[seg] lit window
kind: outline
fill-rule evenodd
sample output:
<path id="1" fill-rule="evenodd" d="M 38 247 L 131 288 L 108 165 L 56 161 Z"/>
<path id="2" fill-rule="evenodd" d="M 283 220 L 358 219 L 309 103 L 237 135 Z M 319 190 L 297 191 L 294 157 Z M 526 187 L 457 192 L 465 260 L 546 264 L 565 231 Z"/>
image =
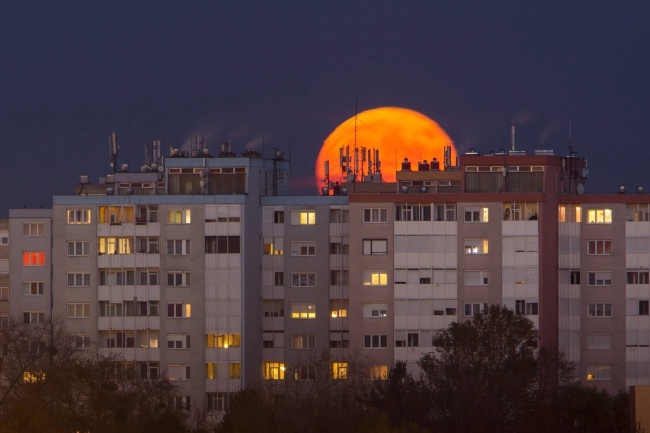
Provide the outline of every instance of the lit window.
<path id="1" fill-rule="evenodd" d="M 342 300 L 330 300 L 330 318 L 342 318 L 347 317 L 347 313 L 349 306 L 349 301 L 346 299 Z"/>
<path id="2" fill-rule="evenodd" d="M 366 349 L 374 349 L 387 348 L 387 335 L 381 334 L 374 334 L 370 335 L 363 335 L 363 347 Z"/>
<path id="3" fill-rule="evenodd" d="M 485 223 L 489 221 L 489 211 L 487 207 L 481 208 L 466 208 L 464 212 L 464 221 L 472 223 Z"/>
<path id="4" fill-rule="evenodd" d="M 335 379 L 339 379 L 344 380 L 348 378 L 348 363 L 346 362 L 333 362 L 332 365 L 332 378 Z"/>
<path id="5" fill-rule="evenodd" d="M 316 211 L 291 211 L 291 225 L 314 225 L 316 222 Z"/>
<path id="6" fill-rule="evenodd" d="M 30 222 L 28 223 L 23 223 L 23 237 L 39 237 L 44 235 L 44 223 Z"/>
<path id="7" fill-rule="evenodd" d="M 209 380 L 213 380 L 217 378 L 217 363 L 206 363 L 206 379 Z"/>
<path id="8" fill-rule="evenodd" d="M 315 304 L 309 303 L 298 303 L 294 304 L 291 304 L 291 319 L 316 319 L 316 313 Z"/>
<path id="9" fill-rule="evenodd" d="M 167 209 L 167 224 L 191 224 L 191 209 Z"/>
<path id="10" fill-rule="evenodd" d="M 612 379 L 612 365 L 588 365 L 587 370 L 586 379 L 589 381 L 607 381 Z"/>
<path id="11" fill-rule="evenodd" d="M 587 305 L 588 309 L 588 317 L 612 317 L 612 303 L 593 303 Z"/>
<path id="12" fill-rule="evenodd" d="M 363 239 L 363 255 L 382 255 L 387 254 L 387 239 Z"/>
<path id="13" fill-rule="evenodd" d="M 23 252 L 23 266 L 45 266 L 45 252 Z"/>
<path id="14" fill-rule="evenodd" d="M 136 222 L 135 215 L 135 208 L 132 206 L 99 206 L 98 211 L 99 223 L 108 223 L 112 224 L 131 223 Z M 143 212 L 140 208 L 138 212 Z M 138 220 L 139 223 L 142 220 Z M 145 216 L 146 218 L 146 211 Z"/>
<path id="15" fill-rule="evenodd" d="M 67 303 L 67 318 L 90 318 L 90 303 Z"/>
<path id="16" fill-rule="evenodd" d="M 211 348 L 219 348 L 240 347 L 240 334 L 207 334 L 206 347 Z"/>
<path id="17" fill-rule="evenodd" d="M 362 282 L 364 286 L 386 286 L 388 283 L 387 272 L 381 271 L 364 271 L 363 274 L 363 282 Z"/>
<path id="18" fill-rule="evenodd" d="M 90 224 L 91 221 L 90 210 L 67 210 L 67 224 Z"/>
<path id="19" fill-rule="evenodd" d="M 264 379 L 271 380 L 283 380 L 284 376 L 285 368 L 284 363 L 276 362 L 264 362 Z"/>
<path id="20" fill-rule="evenodd" d="M 263 253 L 266 255 L 283 255 L 283 239 L 279 238 L 265 237 L 264 242 Z"/>
<path id="21" fill-rule="evenodd" d="M 383 208 L 363 208 L 363 223 L 387 223 L 387 209 Z"/>
<path id="22" fill-rule="evenodd" d="M 386 379 L 388 374 L 388 367 L 385 365 L 366 365 L 363 367 L 364 373 L 364 379 L 369 380 L 382 379 Z"/>
<path id="23" fill-rule="evenodd" d="M 589 209 L 587 212 L 587 224 L 612 224 L 612 209 Z"/>
<path id="24" fill-rule="evenodd" d="M 465 254 L 488 254 L 489 249 L 488 247 L 490 242 L 486 239 L 465 239 L 464 244 L 464 250 Z"/>
<path id="25" fill-rule="evenodd" d="M 168 311 L 168 318 L 187 318 L 191 317 L 191 304 L 187 303 L 167 303 Z"/>
<path id="26" fill-rule="evenodd" d="M 99 237 L 98 240 L 98 254 L 133 254 L 135 251 L 135 239 L 131 237 Z"/>
<path id="27" fill-rule="evenodd" d="M 588 240 L 588 248 L 587 255 L 612 255 L 612 240 Z"/>

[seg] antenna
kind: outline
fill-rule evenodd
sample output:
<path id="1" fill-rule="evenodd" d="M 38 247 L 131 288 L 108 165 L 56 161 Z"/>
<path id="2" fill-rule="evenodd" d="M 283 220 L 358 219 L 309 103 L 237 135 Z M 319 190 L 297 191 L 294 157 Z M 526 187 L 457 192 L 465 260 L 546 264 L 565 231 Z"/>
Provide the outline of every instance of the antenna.
<path id="1" fill-rule="evenodd" d="M 109 150 L 111 161 L 110 166 L 114 172 L 117 172 L 117 161 L 119 149 L 119 145 L 117 143 L 116 133 L 113 131 L 109 137 Z"/>
<path id="2" fill-rule="evenodd" d="M 515 125 L 513 124 L 511 124 L 511 150 L 515 151 Z"/>

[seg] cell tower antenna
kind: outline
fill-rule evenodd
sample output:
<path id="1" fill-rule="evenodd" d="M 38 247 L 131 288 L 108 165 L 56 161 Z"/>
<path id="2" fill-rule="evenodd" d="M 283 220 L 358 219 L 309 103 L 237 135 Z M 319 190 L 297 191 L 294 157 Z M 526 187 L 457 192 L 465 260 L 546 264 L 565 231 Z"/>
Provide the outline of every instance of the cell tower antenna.
<path id="1" fill-rule="evenodd" d="M 117 172 L 117 162 L 119 150 L 119 146 L 117 142 L 116 133 L 113 131 L 109 137 L 109 150 L 111 161 L 110 166 L 114 172 Z"/>

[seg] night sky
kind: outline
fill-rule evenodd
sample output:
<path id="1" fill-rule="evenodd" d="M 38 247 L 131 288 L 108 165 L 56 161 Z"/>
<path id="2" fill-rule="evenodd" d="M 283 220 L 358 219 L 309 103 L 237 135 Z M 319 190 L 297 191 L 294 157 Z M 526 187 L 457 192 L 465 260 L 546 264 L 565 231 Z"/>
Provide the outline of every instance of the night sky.
<path id="1" fill-rule="evenodd" d="M 509 147 L 511 122 L 517 126 L 517 149 L 551 149 L 566 156 L 571 118 L 573 150 L 588 158 L 590 170 L 586 191 L 615 193 L 621 183 L 631 191 L 640 184 L 650 191 L 647 147 L 650 137 L 650 1 L 542 1 L 278 1 L 65 1 L 0 1 L 0 217 L 10 208 L 51 206 L 53 194 L 70 194 L 81 173 L 95 181 L 109 172 L 108 135 L 115 130 L 120 146 L 120 164 L 125 158 L 135 170 L 143 163 L 145 143 L 156 140 L 189 150 L 192 137 L 203 136 L 215 151 L 221 139 L 230 139 L 236 152 L 252 147 L 270 156 L 274 146 L 291 152 L 293 187 L 300 193 L 314 194 L 313 165 L 321 144 L 333 129 L 355 113 L 355 98 L 359 111 L 382 106 L 398 106 L 417 110 L 441 124 L 461 153 L 472 148 L 484 153 Z"/>

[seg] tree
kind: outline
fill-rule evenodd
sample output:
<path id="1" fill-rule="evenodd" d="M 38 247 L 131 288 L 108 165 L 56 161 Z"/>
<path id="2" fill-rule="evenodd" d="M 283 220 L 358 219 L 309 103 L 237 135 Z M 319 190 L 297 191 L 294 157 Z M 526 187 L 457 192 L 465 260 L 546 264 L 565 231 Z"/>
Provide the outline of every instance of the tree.
<path id="1" fill-rule="evenodd" d="M 524 315 L 516 314 L 506 307 L 493 304 L 484 312 L 465 322 L 455 322 L 438 332 L 433 339 L 434 352 L 424 356 L 419 363 L 425 374 L 431 394 L 431 412 L 436 431 L 473 432 L 516 432 L 525 430 L 525 424 L 534 414 L 539 404 L 558 388 L 548 386 L 548 372 L 540 373 L 540 366 L 544 365 L 562 370 L 561 374 L 550 374 L 555 379 L 570 377 L 571 366 L 561 357 L 535 350 L 538 334 L 532 322 Z"/>

